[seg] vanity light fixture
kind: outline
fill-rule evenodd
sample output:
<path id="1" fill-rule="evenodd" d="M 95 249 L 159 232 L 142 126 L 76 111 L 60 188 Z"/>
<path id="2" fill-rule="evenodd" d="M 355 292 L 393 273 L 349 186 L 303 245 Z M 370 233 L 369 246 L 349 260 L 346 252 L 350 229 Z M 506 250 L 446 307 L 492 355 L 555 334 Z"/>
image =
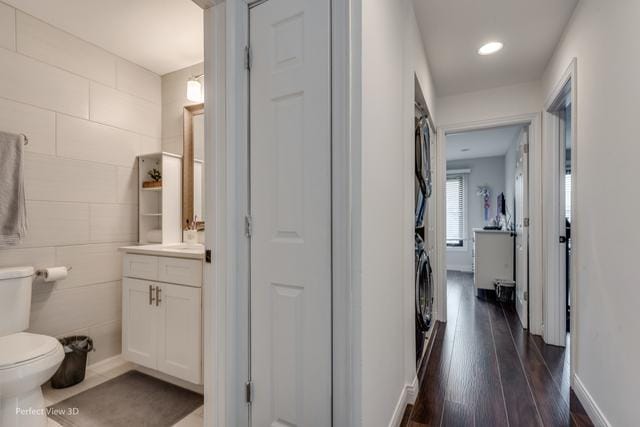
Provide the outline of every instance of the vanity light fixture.
<path id="1" fill-rule="evenodd" d="M 503 43 L 502 43 L 498 41 L 493 41 L 488 43 L 487 43 L 478 49 L 478 54 L 484 56 L 493 54 L 499 51 L 503 48 Z"/>
<path id="2" fill-rule="evenodd" d="M 190 78 L 187 83 L 187 100 L 194 102 L 203 102 L 204 98 L 203 84 L 199 81 L 204 77 L 204 73 Z"/>

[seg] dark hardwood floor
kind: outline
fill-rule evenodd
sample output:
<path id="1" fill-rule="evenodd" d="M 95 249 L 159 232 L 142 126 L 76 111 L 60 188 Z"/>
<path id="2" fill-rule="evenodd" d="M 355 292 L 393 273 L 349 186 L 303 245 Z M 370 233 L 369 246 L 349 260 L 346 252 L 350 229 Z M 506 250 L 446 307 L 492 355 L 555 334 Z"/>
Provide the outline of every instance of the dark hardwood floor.
<path id="1" fill-rule="evenodd" d="M 402 425 L 409 427 L 440 426 L 593 426 L 584 409 L 569 387 L 569 352 L 563 348 L 547 345 L 540 337 L 531 335 L 521 327 L 517 314 L 511 305 L 503 305 L 490 298 L 475 297 L 472 274 L 448 272 L 448 318 L 446 324 L 441 324 L 436 334 L 428 363 L 421 373 L 421 388 L 415 404 L 407 407 Z"/>

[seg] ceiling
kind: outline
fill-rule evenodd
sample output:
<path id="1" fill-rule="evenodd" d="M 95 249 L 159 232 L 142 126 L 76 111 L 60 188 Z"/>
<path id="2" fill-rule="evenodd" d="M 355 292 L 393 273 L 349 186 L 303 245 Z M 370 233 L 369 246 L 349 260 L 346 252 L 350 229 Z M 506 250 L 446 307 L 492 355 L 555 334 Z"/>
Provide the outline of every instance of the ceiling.
<path id="1" fill-rule="evenodd" d="M 103 48 L 160 75 L 202 62 L 203 58 L 203 10 L 191 0 L 2 0 L 5 2 L 52 25 Z"/>
<path id="2" fill-rule="evenodd" d="M 422 36 L 438 96 L 445 96 L 532 81 L 540 78 L 570 18 L 579 0 L 414 0 L 415 12 Z M 490 41 L 500 41 L 504 43 L 503 50 L 493 55 L 481 56 L 477 54 L 478 47 Z"/>
<path id="3" fill-rule="evenodd" d="M 517 126 L 509 126 L 480 130 L 452 134 L 446 135 L 446 157 L 447 161 L 454 160 L 471 159 L 501 156 L 505 155 L 519 133 L 523 126 L 519 125 Z M 469 151 L 462 151 L 463 149 Z"/>

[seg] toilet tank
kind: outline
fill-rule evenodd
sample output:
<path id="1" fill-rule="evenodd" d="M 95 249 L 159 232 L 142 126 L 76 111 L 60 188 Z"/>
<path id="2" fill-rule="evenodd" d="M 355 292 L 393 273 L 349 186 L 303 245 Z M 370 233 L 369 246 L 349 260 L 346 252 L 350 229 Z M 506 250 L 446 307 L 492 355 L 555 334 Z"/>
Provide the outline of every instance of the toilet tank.
<path id="1" fill-rule="evenodd" d="M 8 335 L 26 330 L 29 326 L 29 322 L 31 301 L 32 281 L 34 273 L 34 268 L 30 266 L 20 267 L 0 268 L 0 336 Z"/>

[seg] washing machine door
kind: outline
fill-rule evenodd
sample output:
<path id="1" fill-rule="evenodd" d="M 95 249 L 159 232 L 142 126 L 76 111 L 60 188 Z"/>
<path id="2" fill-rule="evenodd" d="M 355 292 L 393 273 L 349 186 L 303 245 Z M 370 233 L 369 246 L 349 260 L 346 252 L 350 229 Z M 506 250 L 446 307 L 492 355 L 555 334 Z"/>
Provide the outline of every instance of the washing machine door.
<path id="1" fill-rule="evenodd" d="M 429 258 L 424 249 L 423 245 L 416 247 L 416 287 L 415 291 L 416 295 L 416 315 L 418 328 L 424 332 L 428 331 L 431 326 L 433 319 L 433 292 L 432 273 Z"/>

